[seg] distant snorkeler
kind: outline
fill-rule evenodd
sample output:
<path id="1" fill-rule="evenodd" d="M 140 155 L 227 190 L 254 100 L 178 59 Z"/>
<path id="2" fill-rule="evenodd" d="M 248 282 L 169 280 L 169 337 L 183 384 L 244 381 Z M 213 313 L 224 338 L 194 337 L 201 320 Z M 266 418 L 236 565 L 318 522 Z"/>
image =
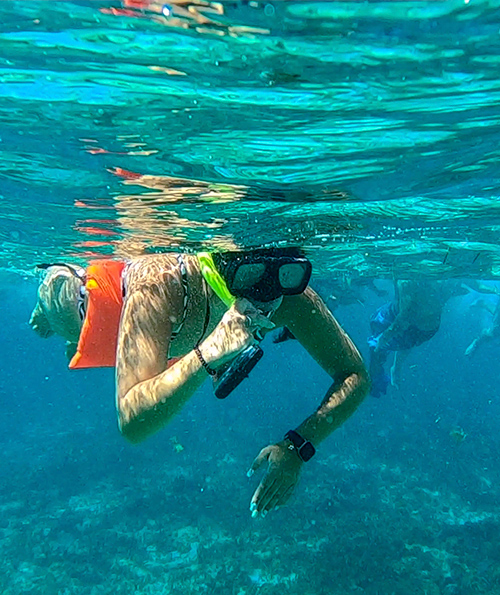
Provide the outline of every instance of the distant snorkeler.
<path id="1" fill-rule="evenodd" d="M 423 344 L 433 338 L 440 328 L 442 313 L 448 299 L 468 293 L 471 289 L 457 280 L 436 280 L 422 279 L 420 280 L 400 280 L 395 283 L 395 295 L 393 301 L 385 304 L 376 311 L 370 321 L 372 335 L 368 340 L 370 351 L 369 370 L 372 382 L 371 395 L 379 397 L 387 392 L 389 384 L 397 388 L 400 382 L 401 368 L 411 349 Z M 391 352 L 395 354 L 390 377 L 384 372 L 384 366 Z"/>
<path id="2" fill-rule="evenodd" d="M 47 271 L 38 291 L 38 300 L 29 323 L 42 338 L 56 333 L 66 339 L 71 368 L 116 366 L 116 401 L 120 431 L 131 443 L 138 443 L 164 426 L 187 402 L 208 376 L 214 380 L 216 394 L 223 399 L 248 373 L 262 354 L 258 344 L 267 331 L 275 327 L 287 326 L 311 355 L 334 380 L 317 409 L 294 430 L 288 431 L 283 439 L 262 449 L 251 465 L 249 477 L 267 460 L 268 470 L 251 498 L 251 516 L 263 515 L 286 503 L 296 486 L 302 466 L 315 454 L 315 448 L 355 411 L 369 390 L 368 376 L 358 351 L 317 294 L 308 285 L 312 264 L 296 249 L 267 249 L 241 252 L 202 253 L 197 255 L 165 254 L 140 257 L 126 262 L 107 260 L 92 261 L 86 269 L 64 264 L 39 265 Z"/>
<path id="3" fill-rule="evenodd" d="M 466 349 L 465 354 L 467 356 L 471 356 L 476 353 L 477 349 L 484 344 L 500 338 L 500 299 L 496 300 L 496 304 L 479 298 L 473 305 L 475 307 L 482 307 L 492 315 L 492 317 L 490 325 L 482 329 L 479 334 L 469 345 Z M 482 293 L 487 293 L 497 295 L 500 293 L 497 287 L 492 286 L 480 282 L 474 289 Z"/>

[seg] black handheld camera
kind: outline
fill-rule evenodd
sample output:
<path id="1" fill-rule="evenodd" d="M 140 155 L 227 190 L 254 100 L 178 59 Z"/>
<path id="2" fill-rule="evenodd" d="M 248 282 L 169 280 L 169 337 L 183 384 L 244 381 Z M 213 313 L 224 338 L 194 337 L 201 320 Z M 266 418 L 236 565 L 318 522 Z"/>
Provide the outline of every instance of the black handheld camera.
<path id="1" fill-rule="evenodd" d="M 259 345 L 251 345 L 242 352 L 220 372 L 214 380 L 214 388 L 215 396 L 220 399 L 225 399 L 250 373 L 258 362 L 262 357 L 264 353 Z"/>

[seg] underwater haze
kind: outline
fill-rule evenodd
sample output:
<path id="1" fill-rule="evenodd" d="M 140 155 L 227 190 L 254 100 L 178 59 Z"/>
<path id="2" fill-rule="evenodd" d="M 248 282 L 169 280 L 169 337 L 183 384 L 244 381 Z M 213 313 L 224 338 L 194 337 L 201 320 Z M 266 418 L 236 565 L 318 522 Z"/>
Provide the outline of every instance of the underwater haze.
<path id="1" fill-rule="evenodd" d="M 388 1 L 171 1 L 142 0 L 2 1 L 0 5 L 0 306 L 2 373 L 0 377 L 0 594 L 5 595 L 467 595 L 500 593 L 499 340 L 494 340 L 500 324 L 500 0 Z M 305 469 L 291 502 L 263 519 L 252 519 L 248 505 L 259 480 L 245 474 L 261 447 L 279 440 L 317 407 L 332 381 L 297 343 L 264 341 L 265 359 L 226 401 L 217 400 L 208 381 L 170 425 L 137 447 L 127 443 L 117 430 L 113 370 L 68 371 L 63 341 L 38 339 L 27 324 L 36 299 L 38 263 L 60 261 L 83 265 L 95 257 L 129 258 L 149 253 L 300 245 L 315 266 L 312 282 L 368 362 L 370 321 L 376 310 L 394 298 L 394 280 L 432 283 L 456 281 L 464 291 L 443 303 L 439 333 L 410 352 L 400 375 L 379 399 L 369 395 L 352 418 L 323 443 Z M 492 340 L 465 355 L 473 340 L 490 329 Z M 489 293 L 478 293 L 478 280 Z"/>

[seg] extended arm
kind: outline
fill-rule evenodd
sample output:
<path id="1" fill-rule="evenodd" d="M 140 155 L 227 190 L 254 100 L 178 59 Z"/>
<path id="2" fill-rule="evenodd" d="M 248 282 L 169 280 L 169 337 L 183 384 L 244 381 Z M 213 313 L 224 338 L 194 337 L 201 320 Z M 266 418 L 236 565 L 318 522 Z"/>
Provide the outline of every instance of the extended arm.
<path id="1" fill-rule="evenodd" d="M 167 369 L 167 360 L 171 331 L 171 324 L 168 314 L 168 304 L 161 304 L 152 292 L 144 291 L 129 293 L 124 303 L 118 342 L 116 375 L 117 405 L 120 430 L 127 439 L 135 443 L 141 441 L 165 425 L 182 407 L 207 377 L 194 351 L 190 353 Z"/>
<path id="2" fill-rule="evenodd" d="M 357 408 L 368 392 L 369 388 L 368 376 L 360 355 L 353 343 L 320 298 L 312 289 L 308 288 L 303 294 L 285 299 L 274 321 L 281 326 L 282 320 L 313 358 L 332 377 L 333 382 L 317 410 L 296 429 L 303 437 L 317 445 L 344 422 Z"/>
<path id="3" fill-rule="evenodd" d="M 467 283 L 463 283 L 462 287 L 470 292 L 470 291 L 474 291 L 485 294 L 494 294 L 498 295 L 499 291 L 497 287 L 489 285 L 480 281 L 474 280 L 472 279 L 467 281 Z"/>
<path id="4" fill-rule="evenodd" d="M 356 409 L 369 391 L 369 382 L 367 373 L 358 351 L 317 294 L 308 287 L 303 294 L 285 299 L 273 321 L 279 326 L 286 325 L 317 362 L 332 377 L 333 382 L 317 409 L 296 428 L 297 432 L 316 446 L 345 421 Z M 265 460 L 269 463 L 268 471 L 254 493 L 250 507 L 253 516 L 260 514 L 264 516 L 271 510 L 286 503 L 295 488 L 303 463 L 298 454 L 285 440 L 263 448 L 252 464 L 248 474 L 252 475 Z"/>

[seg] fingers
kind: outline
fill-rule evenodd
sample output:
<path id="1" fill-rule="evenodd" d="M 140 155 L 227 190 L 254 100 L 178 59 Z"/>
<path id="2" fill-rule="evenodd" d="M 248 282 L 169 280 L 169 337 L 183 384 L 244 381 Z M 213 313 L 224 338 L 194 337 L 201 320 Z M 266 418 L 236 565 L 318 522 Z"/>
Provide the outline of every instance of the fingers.
<path id="1" fill-rule="evenodd" d="M 251 502 L 250 509 L 252 513 L 252 518 L 255 518 L 259 514 L 263 514 L 265 510 L 265 506 L 273 497 L 279 485 L 279 481 L 276 479 L 271 479 L 267 474 L 258 487 L 253 496 Z"/>
<path id="2" fill-rule="evenodd" d="M 29 324 L 34 331 L 42 338 L 46 338 L 54 334 L 50 327 L 50 325 L 45 314 L 43 312 L 38 304 L 33 311 L 29 320 Z"/>
<path id="3" fill-rule="evenodd" d="M 258 314 L 256 318 L 253 319 L 254 325 L 259 327 L 260 328 L 271 330 L 275 328 L 275 324 L 268 318 L 262 314 Z"/>
<path id="4" fill-rule="evenodd" d="M 292 494 L 295 487 L 295 483 L 291 485 L 285 485 L 280 487 L 280 489 L 276 490 L 274 495 L 267 504 L 264 509 L 264 514 L 272 510 L 284 505 L 288 501 Z"/>
<path id="5" fill-rule="evenodd" d="M 33 331 L 34 331 L 42 338 L 47 338 L 53 335 L 54 334 L 52 330 L 48 327 L 44 325 L 39 325 L 36 323 L 30 321 L 30 325 Z"/>
<path id="6" fill-rule="evenodd" d="M 250 509 L 252 513 L 252 518 L 257 517 L 260 513 L 263 518 L 267 513 L 279 506 L 284 505 L 290 497 L 296 484 L 284 483 L 280 478 L 272 479 L 266 476 L 263 480 L 254 494 L 251 503 Z"/>
<path id="7" fill-rule="evenodd" d="M 272 451 L 272 446 L 267 446 L 261 450 L 257 456 L 254 460 L 247 474 L 248 477 L 251 477 L 255 472 L 262 464 L 266 460 L 267 460 Z"/>
<path id="8" fill-rule="evenodd" d="M 296 484 L 290 484 L 276 480 L 269 488 L 266 493 L 262 496 L 260 501 L 257 505 L 258 509 L 261 513 L 263 517 L 270 511 L 285 504 L 292 494 Z"/>
<path id="9" fill-rule="evenodd" d="M 269 488 L 269 481 L 270 479 L 268 473 L 266 475 L 259 485 L 252 498 L 250 506 L 250 510 L 253 518 L 259 514 L 260 510 L 259 502 L 263 494 L 265 494 Z M 269 446 L 262 449 L 254 460 L 247 474 L 250 478 L 255 472 L 269 457 L 272 451 L 272 446 Z"/>
<path id="10" fill-rule="evenodd" d="M 295 484 L 290 484 L 290 481 L 284 481 L 283 476 L 274 474 L 268 471 L 255 491 L 251 500 L 250 509 L 253 519 L 260 514 L 264 516 L 278 504 L 284 503 L 289 498 L 288 491 L 292 491 Z M 250 478 L 255 472 L 264 462 L 268 460 L 273 451 L 273 444 L 262 449 L 254 460 L 247 474 Z"/>
<path id="11" fill-rule="evenodd" d="M 234 306 L 235 310 L 245 317 L 245 325 L 248 328 L 261 328 L 270 330 L 276 327 L 275 325 L 270 319 L 265 316 L 248 300 L 243 298 L 236 301 Z"/>

